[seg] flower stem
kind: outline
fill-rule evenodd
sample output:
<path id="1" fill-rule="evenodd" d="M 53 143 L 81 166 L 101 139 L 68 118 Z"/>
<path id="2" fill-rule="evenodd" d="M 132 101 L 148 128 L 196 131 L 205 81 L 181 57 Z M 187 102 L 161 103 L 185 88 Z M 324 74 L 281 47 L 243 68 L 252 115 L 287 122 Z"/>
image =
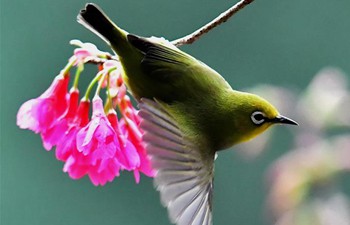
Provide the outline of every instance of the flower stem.
<path id="1" fill-rule="evenodd" d="M 108 75 L 107 80 L 107 98 L 105 106 L 105 112 L 109 112 L 112 108 L 113 110 L 112 98 L 110 92 L 110 80 Z"/>
<path id="2" fill-rule="evenodd" d="M 63 74 L 63 76 L 68 76 L 69 74 L 69 70 L 72 68 L 76 61 L 76 57 L 74 56 L 72 56 L 69 60 L 69 61 L 66 65 L 61 71 L 61 74 Z"/>
<path id="3" fill-rule="evenodd" d="M 87 101 L 88 99 L 89 101 L 89 96 L 93 87 L 99 80 L 104 73 L 104 71 L 99 71 L 94 78 L 90 83 L 87 89 L 83 98 L 83 100 Z"/>
<path id="4" fill-rule="evenodd" d="M 80 63 L 79 63 L 77 67 L 74 80 L 73 87 L 73 88 L 77 90 L 78 88 L 78 84 L 80 76 L 80 75 L 84 69 L 84 65 Z"/>
<path id="5" fill-rule="evenodd" d="M 97 94 L 98 96 L 101 89 L 103 83 L 107 76 L 107 79 L 109 79 L 109 74 L 113 71 L 117 69 L 116 67 L 113 67 L 111 68 L 106 71 L 102 70 L 103 74 L 100 80 L 97 88 L 95 93 L 95 97 Z"/>

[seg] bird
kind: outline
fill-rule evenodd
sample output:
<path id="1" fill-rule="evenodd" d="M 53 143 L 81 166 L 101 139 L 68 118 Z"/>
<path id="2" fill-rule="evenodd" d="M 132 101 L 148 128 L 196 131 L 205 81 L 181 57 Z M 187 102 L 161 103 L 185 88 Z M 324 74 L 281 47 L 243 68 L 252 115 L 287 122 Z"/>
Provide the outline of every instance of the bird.
<path id="1" fill-rule="evenodd" d="M 280 114 L 276 108 L 266 100 L 254 94 L 233 90 L 221 75 L 201 61 L 188 54 L 161 38 L 146 38 L 132 34 L 120 28 L 96 5 L 92 3 L 87 3 L 77 16 L 77 21 L 95 33 L 105 41 L 119 57 L 123 70 L 123 78 L 128 88 L 138 103 L 141 120 L 140 126 L 144 132 L 142 139 L 156 173 L 154 179 L 155 188 L 160 192 L 161 203 L 167 208 L 169 218 L 172 223 L 179 225 L 212 225 L 214 162 L 217 152 L 228 148 L 234 145 L 251 139 L 275 124 L 283 124 L 298 125 L 295 121 Z"/>

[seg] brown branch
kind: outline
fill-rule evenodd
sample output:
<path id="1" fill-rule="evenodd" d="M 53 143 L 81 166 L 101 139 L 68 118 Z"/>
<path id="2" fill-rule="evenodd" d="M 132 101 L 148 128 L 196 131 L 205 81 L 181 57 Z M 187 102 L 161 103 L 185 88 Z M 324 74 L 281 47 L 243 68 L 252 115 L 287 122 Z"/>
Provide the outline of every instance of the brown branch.
<path id="1" fill-rule="evenodd" d="M 118 57 L 114 56 L 109 53 L 105 52 L 105 58 L 103 57 L 96 57 L 94 56 L 86 57 L 84 61 L 84 64 L 88 63 L 95 64 L 102 64 L 106 62 L 108 60 L 112 60 L 119 61 Z"/>
<path id="2" fill-rule="evenodd" d="M 186 44 L 191 44 L 195 41 L 199 39 L 200 37 L 219 25 L 225 22 L 232 16 L 242 9 L 246 6 L 253 2 L 255 0 L 241 0 L 233 6 L 221 14 L 213 20 L 199 29 L 188 35 L 173 41 L 171 43 L 178 47 L 183 45 Z"/>

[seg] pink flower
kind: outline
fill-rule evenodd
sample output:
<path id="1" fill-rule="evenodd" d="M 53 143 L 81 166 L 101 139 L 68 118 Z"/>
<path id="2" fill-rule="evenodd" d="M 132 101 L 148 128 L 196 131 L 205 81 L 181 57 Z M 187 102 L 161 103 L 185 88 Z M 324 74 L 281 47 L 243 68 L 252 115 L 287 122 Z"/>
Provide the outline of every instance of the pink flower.
<path id="1" fill-rule="evenodd" d="M 93 164 L 95 164 L 98 159 L 106 159 L 114 157 L 116 151 L 120 149 L 118 140 L 116 134 L 114 130 L 111 126 L 104 112 L 102 99 L 98 96 L 95 96 L 93 100 L 93 112 L 92 119 L 88 125 L 84 127 L 78 132 L 77 137 L 77 149 L 85 155 L 93 155 Z"/>
<path id="2" fill-rule="evenodd" d="M 140 179 L 140 175 L 139 172 L 141 172 L 150 177 L 154 177 L 155 173 L 156 172 L 152 169 L 151 164 L 141 138 L 142 134 L 142 132 L 139 128 L 135 123 L 135 122 L 129 119 L 130 118 L 123 117 L 121 120 L 120 125 L 121 129 L 127 140 L 129 140 L 136 150 L 138 154 L 140 159 L 140 163 L 139 166 L 134 169 L 134 175 L 136 183 L 139 183 Z"/>
<path id="3" fill-rule="evenodd" d="M 104 185 L 120 175 L 120 170 L 133 171 L 137 184 L 140 180 L 140 172 L 153 178 L 154 173 L 141 139 L 142 131 L 139 127 L 140 119 L 127 93 L 127 89 L 124 83 L 122 75 L 122 68 L 117 56 L 113 56 L 109 53 L 100 51 L 92 43 L 84 43 L 74 39 L 71 44 L 79 46 L 74 51 L 74 53 L 60 75 L 56 76 L 49 88 L 41 95 L 24 103 L 20 108 L 17 114 L 17 125 L 23 129 L 28 129 L 40 134 L 42 139 L 44 148 L 50 150 L 56 146 L 56 158 L 64 162 L 63 170 L 73 179 L 80 179 L 87 174 L 94 185 Z M 83 99 L 79 102 L 79 92 L 77 88 L 81 73 L 85 64 L 92 60 L 98 63 L 98 73 L 90 83 Z M 92 115 L 90 121 L 90 102 L 87 98 L 91 93 L 92 87 L 97 84 L 97 94 L 101 89 L 107 89 L 107 96 L 105 104 L 109 111 L 105 113 L 102 99 L 98 96 L 94 97 L 92 104 Z M 69 76 L 68 72 L 74 67 L 76 67 L 74 83 L 70 92 L 68 93 Z M 120 121 L 114 108 L 120 109 L 122 117 Z"/>
<path id="4" fill-rule="evenodd" d="M 91 181 L 95 185 L 105 185 L 108 181 L 112 181 L 115 177 L 119 175 L 120 168 L 121 166 L 117 159 L 114 155 L 110 155 L 110 157 L 100 158 L 93 154 L 86 154 L 77 148 L 77 138 L 79 133 L 84 131 L 93 121 L 89 122 L 88 123 L 89 101 L 81 101 L 74 120 L 70 125 L 69 129 L 66 133 L 65 140 L 58 144 L 56 150 L 56 157 L 61 160 L 66 161 L 63 171 L 68 173 L 72 179 L 79 179 L 86 175 L 88 175 Z M 102 111 L 102 101 L 94 99 L 94 111 L 93 120 L 98 116 L 103 116 Z M 101 131 L 95 131 L 94 135 L 101 137 L 104 135 L 96 134 Z M 103 146 L 100 146 L 102 142 L 97 144 L 101 147 L 100 151 L 103 151 Z M 90 153 L 97 149 L 90 149 Z"/>
<path id="5" fill-rule="evenodd" d="M 69 103 L 68 108 L 64 114 L 53 123 L 52 127 L 41 133 L 41 135 L 43 142 L 44 147 L 46 150 L 50 150 L 50 149 L 61 141 L 65 136 L 70 124 L 72 123 L 74 118 L 78 107 L 79 97 L 79 91 L 74 89 L 70 92 L 69 97 Z"/>
<path id="6" fill-rule="evenodd" d="M 66 148 L 68 154 L 67 153 L 67 158 L 63 168 L 63 171 L 68 173 L 71 178 L 74 179 L 79 179 L 86 175 L 88 172 L 91 166 L 90 162 L 91 160 L 91 156 L 85 156 L 80 153 L 76 148 L 76 140 L 75 136 L 76 136 L 75 128 L 72 132 L 72 136 L 71 136 L 69 144 L 70 148 Z"/>
<path id="7" fill-rule="evenodd" d="M 103 160 L 97 160 L 95 165 L 90 164 L 93 160 L 91 155 L 84 156 L 81 152 L 77 151 L 73 151 L 73 154 L 69 156 L 64 166 L 64 172 L 68 172 L 72 179 L 78 179 L 82 178 L 86 173 L 88 175 L 92 183 L 96 186 L 100 185 L 104 185 L 108 182 L 111 182 L 117 176 L 119 176 L 120 166 L 119 162 L 116 158 L 112 158 Z"/>
<path id="8" fill-rule="evenodd" d="M 120 92 L 118 96 L 119 98 L 119 105 L 122 112 L 123 116 L 120 123 L 120 127 L 126 139 L 129 140 L 136 150 L 139 156 L 140 160 L 140 165 L 134 169 L 134 174 L 136 182 L 139 183 L 140 179 L 140 175 L 139 172 L 141 172 L 148 176 L 153 177 L 155 173 L 151 166 L 151 164 L 141 138 L 143 131 L 139 128 L 139 124 L 141 120 L 137 113 L 139 112 L 133 107 L 129 97 L 127 96 L 125 92 Z"/>
<path id="9" fill-rule="evenodd" d="M 95 160 L 92 155 L 85 155 L 76 148 L 76 142 L 74 142 L 72 146 L 70 154 L 68 157 L 63 169 L 64 172 L 68 172 L 69 176 L 73 179 L 79 179 L 86 175 L 88 175 L 92 183 L 96 186 L 101 185 L 106 185 L 107 181 L 111 182 L 117 175 L 118 177 L 121 165 L 115 157 L 101 160 L 102 159 Z M 74 137 L 72 140 L 77 141 Z M 95 164 L 91 163 L 95 161 Z"/>
<path id="10" fill-rule="evenodd" d="M 90 122 L 79 130 L 76 128 L 72 128 L 70 136 L 70 143 L 68 149 L 71 151 L 61 151 L 68 153 L 68 157 L 64 167 L 64 171 L 69 173 L 70 177 L 77 179 L 87 174 L 94 185 L 103 185 L 108 181 L 112 181 L 117 176 L 119 176 L 119 171 L 122 166 L 118 159 L 121 153 L 118 139 L 115 132 L 104 113 L 102 99 L 97 96 L 93 100 L 93 114 Z M 76 140 L 76 146 L 74 146 L 74 140 Z"/>
<path id="11" fill-rule="evenodd" d="M 111 158 L 113 159 L 109 159 L 100 161 L 95 165 L 90 168 L 88 175 L 91 181 L 95 186 L 102 185 L 102 186 L 109 182 L 113 181 L 116 176 L 119 176 L 120 166 L 119 161 L 115 158 Z"/>
<path id="12" fill-rule="evenodd" d="M 78 109 L 77 109 L 73 119 L 68 121 L 68 125 L 67 129 L 64 133 L 64 139 L 57 144 L 56 151 L 56 158 L 59 160 L 66 161 L 71 154 L 75 151 L 77 151 L 76 144 L 76 135 L 79 130 L 83 127 L 87 125 L 89 121 L 89 114 L 90 102 L 86 100 L 84 100 L 80 102 Z"/>
<path id="13" fill-rule="evenodd" d="M 138 126 L 141 120 L 139 116 L 136 114 L 138 114 L 138 110 L 135 109 L 132 104 L 129 96 L 126 95 L 126 88 L 124 84 L 122 89 L 122 86 L 121 89 L 119 96 L 118 94 L 119 102 L 119 104 L 118 102 L 121 112 L 122 110 L 123 116 L 124 118 L 128 118 L 135 122 L 137 126 Z"/>
<path id="14" fill-rule="evenodd" d="M 17 115 L 17 124 L 20 128 L 25 129 L 29 129 L 37 133 L 44 132 L 52 127 L 53 123 L 66 111 L 67 106 L 67 102 L 66 98 L 69 78 L 70 77 L 66 75 L 61 74 L 56 77 L 51 85 L 42 95 L 35 99 L 32 99 L 24 103 L 20 108 Z"/>
<path id="15" fill-rule="evenodd" d="M 97 49 L 97 48 L 94 44 L 90 43 L 82 43 L 81 41 L 77 40 L 72 40 L 71 39 L 70 44 L 75 45 L 80 47 L 74 50 L 74 54 L 76 61 L 74 65 L 84 64 L 86 60 L 87 60 L 90 58 L 95 58 L 104 57 L 107 53 L 101 51 Z"/>
<path id="16" fill-rule="evenodd" d="M 123 169 L 130 170 L 128 171 L 133 170 L 138 167 L 139 167 L 140 163 L 140 159 L 136 149 L 134 146 L 122 133 L 118 123 L 118 119 L 115 111 L 111 109 L 107 116 L 108 119 L 115 131 L 117 135 L 120 145 L 121 153 L 118 157 L 119 161 L 124 165 Z"/>
<path id="17" fill-rule="evenodd" d="M 141 138 L 142 134 L 142 130 L 138 127 L 141 120 L 139 116 L 137 115 L 138 111 L 133 107 L 129 97 L 126 94 L 126 89 L 125 85 L 121 82 L 119 89 L 118 96 L 117 94 L 115 103 L 118 104 L 123 116 L 121 120 L 119 125 L 120 133 L 122 133 L 122 137 L 126 140 L 128 145 L 130 149 L 135 149 L 138 155 L 139 159 L 139 166 L 135 167 L 134 171 L 134 175 L 136 183 L 139 183 L 140 179 L 140 172 L 141 172 L 150 177 L 154 177 L 155 171 L 152 169 L 150 161 L 148 157 L 144 146 Z"/>
<path id="18" fill-rule="evenodd" d="M 103 63 L 102 68 L 106 73 L 109 71 L 111 71 L 104 81 L 102 86 L 103 88 L 107 87 L 108 81 L 107 83 L 107 79 L 109 79 L 109 87 L 108 85 L 110 96 L 114 99 L 117 95 L 119 91 L 119 87 L 121 86 L 123 82 L 121 79 L 122 67 L 119 61 L 113 60 L 107 60 L 107 61 Z"/>

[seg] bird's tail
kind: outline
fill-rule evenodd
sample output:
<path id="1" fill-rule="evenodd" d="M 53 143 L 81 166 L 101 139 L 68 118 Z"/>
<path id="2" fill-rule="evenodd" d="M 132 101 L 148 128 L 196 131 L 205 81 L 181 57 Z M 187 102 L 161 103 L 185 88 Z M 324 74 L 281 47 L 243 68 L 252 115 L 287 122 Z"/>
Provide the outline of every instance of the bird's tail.
<path id="1" fill-rule="evenodd" d="M 122 50 L 123 46 L 127 43 L 127 32 L 121 29 L 114 24 L 97 5 L 91 3 L 87 3 L 84 10 L 83 8 L 77 17 L 78 22 L 96 34 L 109 44 L 119 54 Z"/>

